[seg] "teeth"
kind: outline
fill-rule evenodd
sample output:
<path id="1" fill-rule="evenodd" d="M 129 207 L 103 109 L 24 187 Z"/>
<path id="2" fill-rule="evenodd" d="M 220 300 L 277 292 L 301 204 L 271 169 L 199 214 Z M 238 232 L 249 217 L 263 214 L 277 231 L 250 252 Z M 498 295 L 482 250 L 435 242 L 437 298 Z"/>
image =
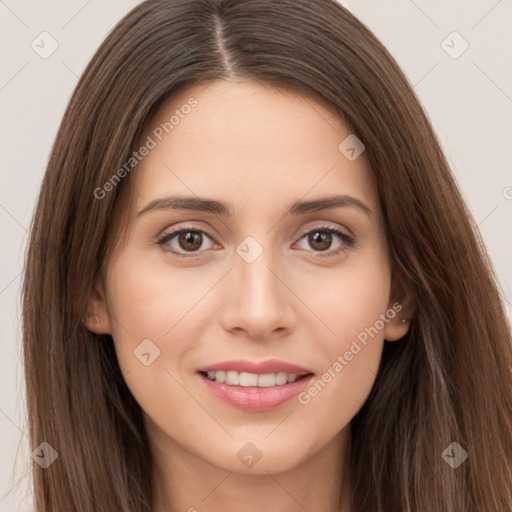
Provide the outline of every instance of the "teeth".
<path id="1" fill-rule="evenodd" d="M 287 383 L 287 374 L 284 372 L 280 372 L 275 374 L 275 379 L 276 385 L 283 385 Z"/>
<path id="2" fill-rule="evenodd" d="M 239 381 L 239 385 L 242 386 L 257 386 L 258 384 L 258 375 L 256 374 L 249 373 L 245 372 L 241 372 L 240 374 Z"/>
<path id="3" fill-rule="evenodd" d="M 226 371 L 208 371 L 208 378 L 219 383 L 225 383 L 229 385 L 245 387 L 249 386 L 258 387 L 270 387 L 282 385 L 289 383 L 295 382 L 298 378 L 297 374 L 288 374 L 284 372 L 265 374 L 255 374 L 246 372 Z"/>
<path id="4" fill-rule="evenodd" d="M 271 373 L 273 374 L 262 374 L 258 375 L 258 387 L 271 387 L 276 385 L 276 378 L 275 373 Z"/>
<path id="5" fill-rule="evenodd" d="M 226 376 L 225 383 L 229 385 L 234 385 L 238 386 L 240 382 L 240 375 L 238 372 L 232 371 L 228 371 L 227 373 L 226 371 Z"/>
<path id="6" fill-rule="evenodd" d="M 212 380 L 215 380 L 220 383 L 224 383 L 226 379 L 226 372 L 222 371 L 217 371 L 219 372 L 211 372 L 213 375 L 214 376 L 210 377 L 210 373 L 208 375 Z"/>

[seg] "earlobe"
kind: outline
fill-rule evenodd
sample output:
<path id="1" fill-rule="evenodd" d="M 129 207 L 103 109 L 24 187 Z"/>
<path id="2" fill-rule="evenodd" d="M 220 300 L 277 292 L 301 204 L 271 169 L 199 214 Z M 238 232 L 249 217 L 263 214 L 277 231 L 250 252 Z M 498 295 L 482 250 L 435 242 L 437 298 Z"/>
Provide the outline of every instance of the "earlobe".
<path id="1" fill-rule="evenodd" d="M 398 315 L 389 321 L 386 325 L 384 329 L 384 340 L 391 342 L 399 340 L 405 336 L 409 330 L 410 324 L 411 319 L 402 315 Z"/>
<path id="2" fill-rule="evenodd" d="M 111 323 L 104 292 L 104 287 L 100 278 L 91 291 L 89 302 L 87 315 L 82 320 L 87 329 L 92 332 L 98 334 L 111 334 Z"/>

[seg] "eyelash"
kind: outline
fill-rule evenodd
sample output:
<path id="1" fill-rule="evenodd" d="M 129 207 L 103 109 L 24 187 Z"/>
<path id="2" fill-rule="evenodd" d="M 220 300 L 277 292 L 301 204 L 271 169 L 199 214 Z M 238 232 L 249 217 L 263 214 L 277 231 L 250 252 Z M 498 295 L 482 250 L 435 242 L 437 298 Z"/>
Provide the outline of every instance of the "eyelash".
<path id="1" fill-rule="evenodd" d="M 318 254 L 314 257 L 325 258 L 329 258 L 337 256 L 344 252 L 348 252 L 354 245 L 354 239 L 339 229 L 330 226 L 322 225 L 302 232 L 298 240 L 302 240 L 306 236 L 313 232 L 328 232 L 337 235 L 342 241 L 344 245 L 341 245 L 337 250 L 323 251 L 313 251 Z M 213 240 L 214 238 L 208 231 L 192 227 L 187 227 L 172 231 L 163 235 L 158 239 L 157 244 L 163 247 L 165 250 L 178 257 L 189 258 L 196 258 L 198 253 L 203 252 L 204 251 L 197 251 L 193 252 L 189 255 L 179 252 L 173 249 L 166 249 L 164 246 L 177 235 L 183 232 L 196 232 L 207 236 Z"/>

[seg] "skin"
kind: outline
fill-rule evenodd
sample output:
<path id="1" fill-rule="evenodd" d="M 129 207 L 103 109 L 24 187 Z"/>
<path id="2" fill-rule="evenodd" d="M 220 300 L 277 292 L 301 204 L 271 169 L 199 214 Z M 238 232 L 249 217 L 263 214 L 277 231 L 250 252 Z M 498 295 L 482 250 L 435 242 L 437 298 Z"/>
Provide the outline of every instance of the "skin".
<path id="1" fill-rule="evenodd" d="M 308 96 L 237 79 L 196 85 L 165 103 L 151 123 L 151 129 L 167 119 L 193 96 L 198 103 L 142 161 L 134 172 L 136 199 L 129 214 L 129 235 L 108 263 L 106 273 L 92 291 L 90 308 L 99 321 L 86 324 L 94 333 L 111 333 L 125 382 L 142 408 L 154 459 L 155 511 L 245 511 L 277 510 L 281 512 L 350 510 L 350 476 L 343 465 L 350 446 L 350 421 L 366 401 L 377 373 L 384 341 L 401 339 L 409 327 L 400 321 L 410 313 L 405 306 L 307 405 L 295 400 L 266 412 L 242 411 L 215 398 L 198 378 L 198 367 L 231 359 L 261 361 L 274 358 L 304 366 L 320 378 L 348 350 L 356 337 L 403 297 L 394 296 L 387 248 L 377 196 L 364 154 L 350 162 L 337 148 L 351 132 L 328 108 Z M 148 203 L 171 194 L 193 195 L 230 203 L 235 215 L 231 218 L 205 212 L 156 209 L 137 215 Z M 371 210 L 370 215 L 352 206 L 292 216 L 284 212 L 293 201 L 318 199 L 338 193 L 358 198 Z M 156 240 L 172 228 L 208 230 L 199 249 L 190 253 L 176 235 L 167 245 L 167 252 Z M 334 234 L 327 251 L 303 234 L 325 224 L 351 234 L 356 241 L 351 248 Z M 254 238 L 264 251 L 253 263 L 247 263 L 235 250 L 248 235 Z M 147 367 L 133 353 L 143 339 L 151 339 L 161 354 Z M 255 465 L 246 468 L 236 454 L 249 441 L 263 454 Z M 334 252 L 342 246 L 345 250 L 329 259 L 321 255 Z M 181 258 L 172 254 L 172 250 L 197 256 Z"/>

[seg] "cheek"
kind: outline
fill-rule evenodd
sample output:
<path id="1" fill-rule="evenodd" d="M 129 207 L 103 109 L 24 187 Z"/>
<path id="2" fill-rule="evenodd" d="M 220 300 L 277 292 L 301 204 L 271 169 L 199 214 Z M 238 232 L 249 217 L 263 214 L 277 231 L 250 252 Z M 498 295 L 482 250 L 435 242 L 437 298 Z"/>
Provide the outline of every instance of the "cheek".
<path id="1" fill-rule="evenodd" d="M 171 275 L 167 269 L 149 264 L 141 264 L 140 257 L 131 256 L 129 252 L 120 256 L 109 270 L 107 282 L 109 311 L 111 320 L 111 331 L 120 368 L 128 388 L 147 416 L 164 421 L 172 410 L 188 410 L 193 402 L 179 383 L 183 380 L 180 374 L 180 366 L 190 348 L 190 339 L 197 338 L 189 322 L 196 309 L 187 314 L 204 292 L 204 281 L 191 280 L 191 274 L 178 270 Z M 184 330 L 188 325 L 187 336 L 183 336 Z M 201 414 L 199 409 L 195 414 Z"/>
<path id="2" fill-rule="evenodd" d="M 306 282 L 301 294 L 305 297 L 312 310 L 328 329 L 321 343 L 325 351 L 332 356 L 348 349 L 352 340 L 356 338 L 367 329 L 372 327 L 386 311 L 388 306 L 391 281 L 390 272 L 385 253 L 381 251 L 366 251 L 343 266 L 326 271 L 318 272 Z M 378 333 L 377 339 L 383 339 L 383 332 Z M 382 327 L 379 322 L 380 331 Z"/>
<path id="3" fill-rule="evenodd" d="M 177 269 L 171 272 L 168 265 L 155 265 L 150 259 L 146 261 L 138 254 L 131 255 L 129 252 L 118 259 L 110 271 L 108 280 L 109 300 L 109 309 L 113 322 L 112 326 L 113 335 L 121 339 L 126 339 L 127 333 L 135 341 L 142 337 L 162 339 L 199 299 L 204 292 L 204 280 L 198 279 L 194 274 L 194 269 Z"/>
<path id="4" fill-rule="evenodd" d="M 308 388 L 298 398 L 309 416 L 314 417 L 322 424 L 329 426 L 325 432 L 326 436 L 332 435 L 349 422 L 362 406 L 370 393 L 379 367 L 384 340 L 384 332 L 385 320 L 392 318 L 394 314 L 387 316 L 390 287 L 390 274 L 384 254 L 374 254 L 366 258 L 362 257 L 354 264 L 329 274 L 325 281 L 315 280 L 316 286 L 308 292 L 309 303 L 317 316 L 328 329 L 320 328 L 324 335 L 319 339 L 317 347 L 323 364 L 319 373 Z"/>
<path id="5" fill-rule="evenodd" d="M 190 276 L 185 277 L 178 270 L 175 275 L 164 279 L 161 269 L 157 268 L 150 264 L 141 264 L 140 256 L 136 257 L 127 252 L 117 259 L 114 265 L 110 267 L 107 281 L 108 299 L 112 335 L 121 369 L 125 375 L 129 373 L 134 385 L 142 387 L 149 386 L 150 382 L 147 377 L 161 371 L 166 365 L 162 364 L 168 355 L 175 359 L 181 357 L 181 353 L 186 348 L 184 343 L 172 343 L 172 354 L 168 354 L 169 346 L 163 342 L 171 336 L 170 332 L 183 320 L 197 296 L 190 281 Z M 141 377 L 136 381 L 135 376 Z"/>

